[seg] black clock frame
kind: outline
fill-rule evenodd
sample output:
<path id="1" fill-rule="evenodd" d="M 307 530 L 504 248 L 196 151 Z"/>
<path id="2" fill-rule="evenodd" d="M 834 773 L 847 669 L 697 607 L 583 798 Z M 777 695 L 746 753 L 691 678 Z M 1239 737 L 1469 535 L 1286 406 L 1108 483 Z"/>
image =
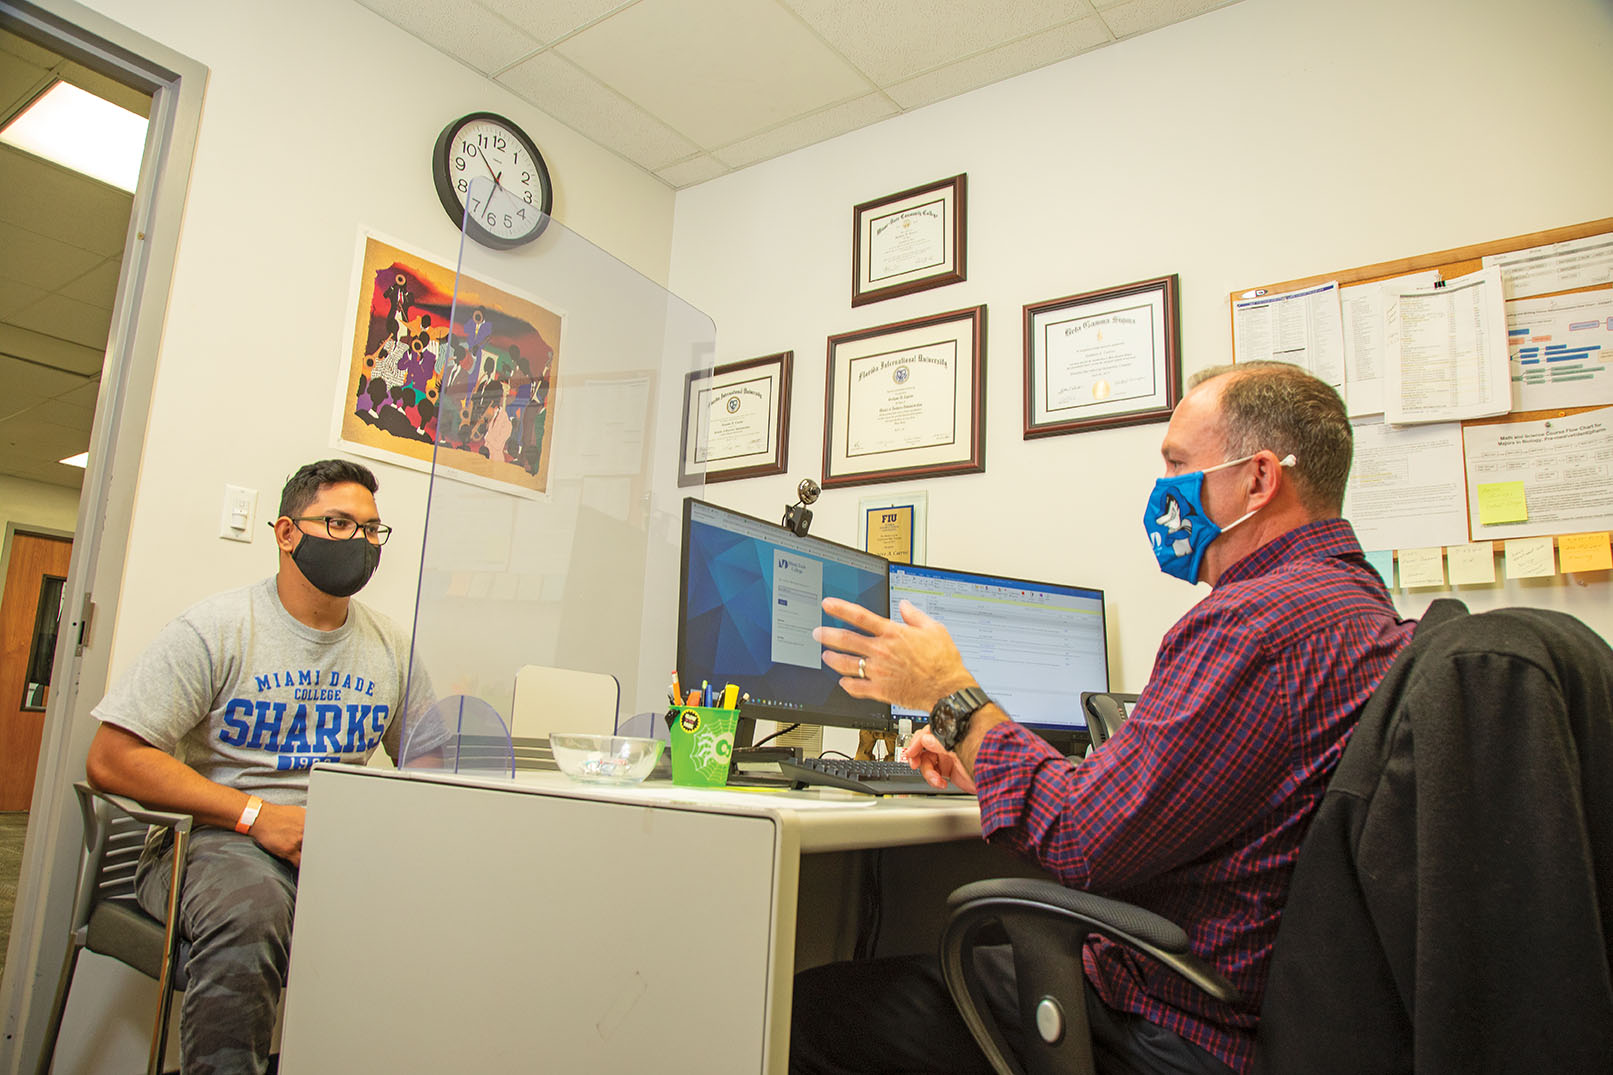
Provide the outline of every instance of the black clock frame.
<path id="1" fill-rule="evenodd" d="M 463 224 L 468 235 L 479 244 L 496 249 L 511 249 L 533 241 L 547 228 L 553 204 L 553 188 L 545 160 L 532 140 L 521 127 L 502 115 L 486 111 L 468 113 L 450 122 L 439 135 L 433 150 L 433 180 L 440 202 L 457 229 Z M 542 204 L 536 207 L 542 214 L 538 226 L 526 235 L 511 239 L 495 235 L 484 228 L 473 215 L 467 216 L 464 205 L 458 199 L 450 169 L 451 146 L 457 133 L 470 123 L 486 120 L 496 123 L 506 128 L 528 153 L 541 180 Z"/>

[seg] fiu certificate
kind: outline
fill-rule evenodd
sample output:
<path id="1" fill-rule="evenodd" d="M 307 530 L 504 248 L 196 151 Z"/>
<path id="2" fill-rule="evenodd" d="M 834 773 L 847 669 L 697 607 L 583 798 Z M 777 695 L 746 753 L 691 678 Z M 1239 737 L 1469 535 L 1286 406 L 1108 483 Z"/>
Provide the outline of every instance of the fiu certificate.
<path id="1" fill-rule="evenodd" d="M 830 337 L 823 485 L 892 481 L 909 477 L 971 472 L 983 469 L 984 306 Z"/>
<path id="2" fill-rule="evenodd" d="M 854 359 L 850 367 L 846 455 L 853 458 L 951 444 L 955 436 L 954 405 L 956 397 L 958 360 L 956 341 L 939 341 L 921 347 Z"/>
<path id="3" fill-rule="evenodd" d="M 768 378 L 759 377 L 715 389 L 703 389 L 697 412 L 699 421 L 695 462 L 710 465 L 767 452 L 770 446 L 771 418 L 773 412 L 772 383 Z"/>
<path id="4" fill-rule="evenodd" d="M 785 352 L 690 372 L 686 378 L 679 486 L 782 473 L 786 465 L 790 383 L 793 352 Z"/>

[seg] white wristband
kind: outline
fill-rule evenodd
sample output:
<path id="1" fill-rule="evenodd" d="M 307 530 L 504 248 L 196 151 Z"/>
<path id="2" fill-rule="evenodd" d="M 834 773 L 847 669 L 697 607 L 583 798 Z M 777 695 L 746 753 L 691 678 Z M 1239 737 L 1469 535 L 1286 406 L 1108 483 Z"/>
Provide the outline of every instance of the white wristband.
<path id="1" fill-rule="evenodd" d="M 263 800 L 256 796 L 250 796 L 235 827 L 237 832 L 248 835 L 259 814 L 263 805 Z"/>

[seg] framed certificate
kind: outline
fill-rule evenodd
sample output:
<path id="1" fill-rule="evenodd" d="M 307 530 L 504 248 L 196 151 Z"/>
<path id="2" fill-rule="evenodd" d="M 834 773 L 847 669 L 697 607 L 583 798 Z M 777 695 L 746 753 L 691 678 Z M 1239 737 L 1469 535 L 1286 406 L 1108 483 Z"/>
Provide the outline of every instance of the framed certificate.
<path id="1" fill-rule="evenodd" d="M 984 471 L 985 305 L 830 337 L 828 343 L 823 487 L 854 485 Z"/>
<path id="2" fill-rule="evenodd" d="M 1181 380 L 1178 308 L 1178 276 L 1174 275 L 1024 306 L 1024 438 L 1030 438 L 1165 421 L 1180 398 Z"/>
<path id="3" fill-rule="evenodd" d="M 711 370 L 691 372 L 686 378 L 684 423 L 682 433 L 679 484 L 683 486 L 783 473 L 787 467 L 788 423 L 793 352 L 785 352 L 717 366 Z"/>
<path id="4" fill-rule="evenodd" d="M 856 306 L 966 280 L 966 175 L 960 175 L 860 204 L 854 210 L 852 306 Z"/>
<path id="5" fill-rule="evenodd" d="M 865 496 L 858 501 L 861 518 L 861 548 L 893 562 L 919 564 L 926 563 L 927 491 L 910 491 L 882 496 Z"/>

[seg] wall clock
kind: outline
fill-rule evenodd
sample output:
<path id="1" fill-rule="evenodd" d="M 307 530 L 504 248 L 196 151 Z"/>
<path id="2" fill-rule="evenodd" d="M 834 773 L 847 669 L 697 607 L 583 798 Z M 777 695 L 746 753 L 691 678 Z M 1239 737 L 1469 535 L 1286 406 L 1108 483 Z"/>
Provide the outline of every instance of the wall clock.
<path id="1" fill-rule="evenodd" d="M 484 246 L 508 250 L 533 240 L 546 228 L 554 196 L 546 163 L 528 135 L 512 121 L 491 112 L 475 112 L 450 122 L 439 135 L 433 153 L 433 179 L 440 201 L 457 229 L 463 221 L 467 235 Z"/>

